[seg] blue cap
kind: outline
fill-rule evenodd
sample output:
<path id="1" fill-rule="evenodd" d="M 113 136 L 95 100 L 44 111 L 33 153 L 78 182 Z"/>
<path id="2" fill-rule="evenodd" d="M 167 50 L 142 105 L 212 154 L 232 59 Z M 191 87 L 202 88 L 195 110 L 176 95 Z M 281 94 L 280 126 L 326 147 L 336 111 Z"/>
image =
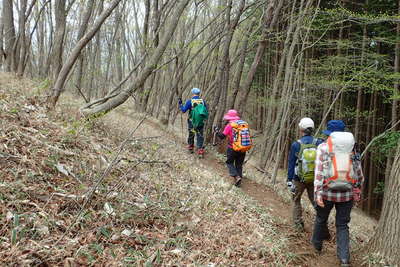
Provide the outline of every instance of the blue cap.
<path id="1" fill-rule="evenodd" d="M 322 131 L 322 133 L 329 136 L 331 133 L 336 131 L 343 132 L 345 128 L 345 123 L 341 120 L 329 120 L 327 124 L 327 129 Z"/>
<path id="2" fill-rule="evenodd" d="M 199 88 L 194 88 L 191 90 L 192 94 L 197 95 L 199 95 L 201 91 Z"/>

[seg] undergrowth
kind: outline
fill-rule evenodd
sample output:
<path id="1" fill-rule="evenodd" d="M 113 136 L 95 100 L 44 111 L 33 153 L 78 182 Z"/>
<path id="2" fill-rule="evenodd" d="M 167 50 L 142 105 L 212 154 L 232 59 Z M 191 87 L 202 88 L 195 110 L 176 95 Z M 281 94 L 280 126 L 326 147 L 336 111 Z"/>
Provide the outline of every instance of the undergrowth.
<path id="1" fill-rule="evenodd" d="M 143 124 L 129 137 L 127 133 L 139 124 L 139 118 L 117 129 L 107 126 L 108 114 L 95 120 L 79 119 L 67 109 L 62 108 L 53 113 L 45 112 L 43 97 L 30 93 L 29 88 L 42 85 L 29 82 L 12 83 L 12 78 L 2 75 L 2 85 L 0 89 L 0 174 L 2 178 L 0 184 L 0 258 L 4 266 L 37 265 L 46 266 L 61 265 L 154 266 L 169 265 L 218 266 L 255 266 L 259 265 L 282 266 L 295 265 L 299 258 L 289 250 L 287 236 L 283 235 L 275 218 L 264 208 L 225 181 L 221 176 L 212 171 L 199 168 L 196 164 L 197 159 L 185 154 L 177 142 L 146 133 L 148 125 Z"/>

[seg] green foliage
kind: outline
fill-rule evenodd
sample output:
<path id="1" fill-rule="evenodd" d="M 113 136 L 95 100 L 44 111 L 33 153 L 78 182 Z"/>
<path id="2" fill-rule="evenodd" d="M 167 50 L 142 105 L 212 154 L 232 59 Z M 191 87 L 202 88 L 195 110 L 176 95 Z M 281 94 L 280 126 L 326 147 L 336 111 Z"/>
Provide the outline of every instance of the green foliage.
<path id="1" fill-rule="evenodd" d="M 40 95 L 41 94 L 42 94 L 49 89 L 52 83 L 50 79 L 45 79 L 41 81 L 40 82 L 36 88 L 35 89 L 35 93 Z"/>
<path id="2" fill-rule="evenodd" d="M 11 243 L 12 245 L 16 245 L 17 241 L 18 241 L 17 236 L 18 238 L 18 231 L 20 224 L 19 216 L 18 214 L 14 214 L 13 219 L 13 228 L 11 232 Z"/>
<path id="3" fill-rule="evenodd" d="M 383 136 L 375 141 L 372 147 L 374 160 L 376 160 L 381 163 L 383 164 L 387 157 L 393 154 L 395 150 L 400 139 L 400 131 L 392 131 L 388 132 Z"/>
<path id="4" fill-rule="evenodd" d="M 385 183 L 381 181 L 379 182 L 377 182 L 377 184 L 373 191 L 375 194 L 379 195 L 383 195 L 385 187 Z"/>

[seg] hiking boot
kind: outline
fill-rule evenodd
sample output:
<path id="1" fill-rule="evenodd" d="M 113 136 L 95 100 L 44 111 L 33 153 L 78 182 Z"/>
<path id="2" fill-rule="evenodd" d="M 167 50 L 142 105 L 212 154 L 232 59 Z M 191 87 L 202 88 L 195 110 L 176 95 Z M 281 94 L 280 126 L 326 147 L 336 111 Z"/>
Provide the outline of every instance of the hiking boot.
<path id="1" fill-rule="evenodd" d="M 329 232 L 328 235 L 327 233 L 323 239 L 325 241 L 329 241 L 327 242 L 331 241 L 332 238 Z"/>
<path id="2" fill-rule="evenodd" d="M 318 255 L 320 255 L 322 252 L 322 244 L 319 245 L 312 242 L 311 243 L 314 249 L 314 252 Z"/>
<path id="3" fill-rule="evenodd" d="M 242 178 L 240 176 L 236 176 L 235 179 L 235 186 L 239 187 L 241 184 Z"/>
<path id="4" fill-rule="evenodd" d="M 189 152 L 189 153 L 193 153 L 194 147 L 194 145 L 188 145 L 187 148 Z"/>
<path id="5" fill-rule="evenodd" d="M 349 260 L 345 259 L 341 259 L 340 262 L 340 266 L 343 267 L 350 267 L 350 263 Z"/>
<path id="6" fill-rule="evenodd" d="M 197 153 L 200 158 L 203 158 L 204 156 L 205 150 L 202 148 L 201 148 L 197 150 Z"/>

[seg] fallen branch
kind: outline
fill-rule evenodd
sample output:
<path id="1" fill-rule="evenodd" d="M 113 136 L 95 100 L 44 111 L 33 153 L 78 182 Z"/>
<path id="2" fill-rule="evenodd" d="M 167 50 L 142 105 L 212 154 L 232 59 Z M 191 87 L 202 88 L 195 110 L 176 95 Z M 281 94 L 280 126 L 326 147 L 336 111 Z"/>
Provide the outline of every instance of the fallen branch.
<path id="1" fill-rule="evenodd" d="M 154 160 L 151 160 L 135 159 L 134 160 L 126 158 L 121 158 L 120 161 L 124 160 L 130 163 L 137 163 L 154 164 L 164 164 L 171 168 L 170 162 L 173 162 L 171 161 Z"/>
<path id="2" fill-rule="evenodd" d="M 75 86 L 78 91 L 83 98 L 85 102 L 85 103 L 89 103 L 89 101 L 85 95 L 83 93 L 80 87 L 77 87 L 79 86 L 75 84 Z"/>
<path id="3" fill-rule="evenodd" d="M 21 157 L 9 154 L 4 152 L 0 152 L 0 157 L 3 158 L 7 158 L 5 159 L 12 158 L 21 158 Z"/>

